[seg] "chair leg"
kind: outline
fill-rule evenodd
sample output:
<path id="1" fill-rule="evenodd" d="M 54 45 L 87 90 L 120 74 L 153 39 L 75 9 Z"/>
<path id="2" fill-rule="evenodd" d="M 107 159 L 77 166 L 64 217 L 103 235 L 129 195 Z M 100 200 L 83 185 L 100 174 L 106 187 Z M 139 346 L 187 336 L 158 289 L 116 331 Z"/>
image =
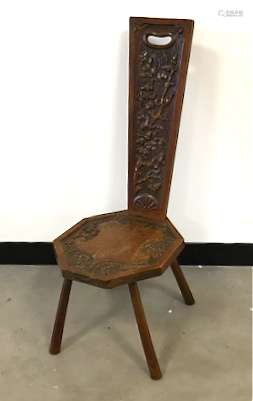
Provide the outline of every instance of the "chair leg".
<path id="1" fill-rule="evenodd" d="M 65 277 L 63 284 L 59 301 L 55 322 L 51 339 L 50 350 L 48 351 L 52 354 L 57 354 L 60 352 L 63 332 L 66 314 L 69 298 L 70 293 L 72 284 L 72 280 L 66 279 Z"/>
<path id="2" fill-rule="evenodd" d="M 180 289 L 185 302 L 188 305 L 192 305 L 196 302 L 195 301 L 192 294 L 188 284 L 182 271 L 176 259 L 171 265 L 171 268 L 173 272 L 177 282 Z"/>
<path id="3" fill-rule="evenodd" d="M 136 282 L 129 284 L 129 289 L 133 306 L 140 335 L 146 359 L 150 373 L 151 379 L 157 380 L 161 378 L 162 376 L 158 361 L 156 355 L 153 345 L 145 315 L 141 299 L 139 290 Z"/>

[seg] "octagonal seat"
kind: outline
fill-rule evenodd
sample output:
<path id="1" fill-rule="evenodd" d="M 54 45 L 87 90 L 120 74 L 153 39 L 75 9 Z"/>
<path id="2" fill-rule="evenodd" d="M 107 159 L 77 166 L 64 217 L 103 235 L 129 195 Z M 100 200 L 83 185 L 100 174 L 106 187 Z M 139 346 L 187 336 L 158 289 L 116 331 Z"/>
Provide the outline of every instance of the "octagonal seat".
<path id="1" fill-rule="evenodd" d="M 171 260 L 175 259 L 183 247 L 183 239 L 167 218 L 162 220 L 153 219 L 130 211 L 118 212 L 91 217 L 83 220 L 67 231 L 54 241 L 54 245 L 58 262 L 65 278 L 73 279 L 89 283 L 100 287 L 111 288 L 121 284 L 160 275 L 168 266 Z"/>

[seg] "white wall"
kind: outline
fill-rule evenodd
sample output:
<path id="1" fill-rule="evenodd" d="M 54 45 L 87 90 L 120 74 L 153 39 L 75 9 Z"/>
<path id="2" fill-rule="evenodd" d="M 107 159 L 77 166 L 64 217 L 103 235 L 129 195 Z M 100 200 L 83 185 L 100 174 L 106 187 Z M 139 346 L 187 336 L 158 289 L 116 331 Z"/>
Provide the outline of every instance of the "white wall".
<path id="1" fill-rule="evenodd" d="M 216 242 L 253 242 L 253 215 L 252 164 L 253 144 L 250 123 L 250 86 L 251 72 L 249 56 L 252 33 L 251 13 L 246 2 L 240 1 L 234 6 L 229 2 L 179 2 L 132 0 L 123 2 L 107 1 L 86 2 L 79 0 L 3 0 L 0 4 L 0 114 L 1 156 L 0 241 L 49 241 L 80 219 L 89 215 L 126 208 L 127 150 L 127 102 L 128 16 L 191 18 L 195 20 L 195 30 L 169 209 L 169 215 L 187 241 Z M 217 15 L 220 9 L 232 9 L 243 10 L 244 17 L 224 17 Z"/>

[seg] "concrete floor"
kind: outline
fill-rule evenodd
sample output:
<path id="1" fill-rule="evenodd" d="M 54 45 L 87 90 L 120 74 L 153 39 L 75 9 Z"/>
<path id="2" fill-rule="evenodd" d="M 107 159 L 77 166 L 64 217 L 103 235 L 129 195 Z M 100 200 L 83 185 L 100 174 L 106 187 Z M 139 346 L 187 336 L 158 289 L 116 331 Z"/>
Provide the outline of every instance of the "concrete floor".
<path id="1" fill-rule="evenodd" d="M 149 377 L 126 285 L 109 291 L 78 283 L 73 284 L 63 342 L 62 353 L 57 356 L 48 355 L 48 347 L 62 280 L 58 269 L 54 266 L 0 266 L 0 401 L 9 401 L 171 401 L 251 401 L 251 268 L 229 268 L 209 267 L 184 269 L 197 302 L 195 306 L 187 306 L 183 303 L 174 278 L 169 270 L 163 276 L 140 283 L 141 292 L 154 343 L 163 373 L 162 381 L 152 381 Z"/>

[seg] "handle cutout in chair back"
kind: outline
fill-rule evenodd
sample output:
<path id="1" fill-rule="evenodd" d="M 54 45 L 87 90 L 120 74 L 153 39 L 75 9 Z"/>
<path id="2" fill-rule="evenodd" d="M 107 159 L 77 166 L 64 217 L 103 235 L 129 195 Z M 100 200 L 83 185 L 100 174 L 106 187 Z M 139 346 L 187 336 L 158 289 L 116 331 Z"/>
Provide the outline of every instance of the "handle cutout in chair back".
<path id="1" fill-rule="evenodd" d="M 164 36 L 160 36 L 149 34 L 148 34 L 146 38 L 147 42 L 152 46 L 163 47 L 167 47 L 171 42 L 172 41 L 172 37 L 169 35 Z"/>

